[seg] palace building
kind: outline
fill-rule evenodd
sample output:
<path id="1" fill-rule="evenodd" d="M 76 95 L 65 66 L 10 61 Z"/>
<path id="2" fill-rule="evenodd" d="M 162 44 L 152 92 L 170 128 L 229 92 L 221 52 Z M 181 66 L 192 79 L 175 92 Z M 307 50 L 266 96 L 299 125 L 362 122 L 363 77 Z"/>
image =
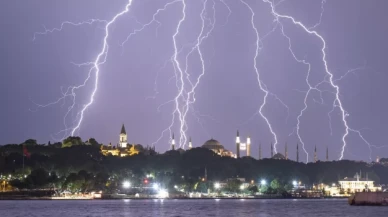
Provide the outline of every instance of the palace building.
<path id="1" fill-rule="evenodd" d="M 111 142 L 108 146 L 101 145 L 101 153 L 106 156 L 109 155 L 118 156 L 122 157 L 135 155 L 139 153 L 139 150 L 136 149 L 135 144 L 131 145 L 128 144 L 127 139 L 127 135 L 124 124 L 123 123 L 119 136 L 119 142 L 116 146 L 112 146 Z"/>

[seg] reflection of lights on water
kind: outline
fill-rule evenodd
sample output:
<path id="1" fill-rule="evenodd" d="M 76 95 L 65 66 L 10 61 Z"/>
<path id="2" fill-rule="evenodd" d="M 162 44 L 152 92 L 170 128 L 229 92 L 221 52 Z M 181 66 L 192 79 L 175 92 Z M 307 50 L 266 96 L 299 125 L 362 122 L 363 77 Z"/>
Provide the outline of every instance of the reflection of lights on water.
<path id="1" fill-rule="evenodd" d="M 124 199 L 125 204 L 126 203 L 129 203 L 131 201 L 128 199 Z"/>
<path id="2" fill-rule="evenodd" d="M 216 198 L 215 201 L 220 201 L 220 199 L 218 198 Z"/>
<path id="3" fill-rule="evenodd" d="M 240 201 L 245 201 L 245 199 L 240 199 Z"/>

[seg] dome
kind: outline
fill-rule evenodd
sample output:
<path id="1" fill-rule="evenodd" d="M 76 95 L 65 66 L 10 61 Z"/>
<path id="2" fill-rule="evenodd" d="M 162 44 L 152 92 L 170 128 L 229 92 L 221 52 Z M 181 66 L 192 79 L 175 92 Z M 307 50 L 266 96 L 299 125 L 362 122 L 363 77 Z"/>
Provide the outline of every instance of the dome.
<path id="1" fill-rule="evenodd" d="M 212 150 L 224 150 L 224 148 L 221 144 L 221 143 L 216 140 L 212 139 L 211 139 L 207 141 L 202 145 L 202 148 L 206 148 Z"/>
<path id="2" fill-rule="evenodd" d="M 273 159 L 282 160 L 286 160 L 285 156 L 279 153 L 275 154 L 272 158 Z"/>

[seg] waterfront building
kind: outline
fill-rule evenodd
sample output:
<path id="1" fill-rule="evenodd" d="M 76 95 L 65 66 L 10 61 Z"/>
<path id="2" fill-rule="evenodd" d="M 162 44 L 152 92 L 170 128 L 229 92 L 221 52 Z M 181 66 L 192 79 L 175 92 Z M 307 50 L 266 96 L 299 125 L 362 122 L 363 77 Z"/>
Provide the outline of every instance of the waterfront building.
<path id="1" fill-rule="evenodd" d="M 366 176 L 366 178 L 361 178 L 361 172 L 360 174 L 356 173 L 356 174 L 353 178 L 349 178 L 345 177 L 345 178 L 339 181 L 340 186 L 343 191 L 348 194 L 357 192 L 370 191 L 372 192 L 381 191 L 382 187 L 380 186 L 376 186 L 374 185 L 374 181 L 370 179 Z"/>

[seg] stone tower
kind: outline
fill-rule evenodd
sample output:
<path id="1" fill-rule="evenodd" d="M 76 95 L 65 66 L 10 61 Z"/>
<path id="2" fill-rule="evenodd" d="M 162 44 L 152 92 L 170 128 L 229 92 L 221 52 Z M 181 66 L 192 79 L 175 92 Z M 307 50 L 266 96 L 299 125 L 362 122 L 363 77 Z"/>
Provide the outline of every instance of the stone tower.
<path id="1" fill-rule="evenodd" d="M 127 135 L 124 124 L 123 123 L 120 134 L 120 139 L 119 146 L 122 148 L 127 148 Z"/>
<path id="2" fill-rule="evenodd" d="M 288 154 L 287 141 L 285 144 L 285 159 L 288 160 Z"/>

